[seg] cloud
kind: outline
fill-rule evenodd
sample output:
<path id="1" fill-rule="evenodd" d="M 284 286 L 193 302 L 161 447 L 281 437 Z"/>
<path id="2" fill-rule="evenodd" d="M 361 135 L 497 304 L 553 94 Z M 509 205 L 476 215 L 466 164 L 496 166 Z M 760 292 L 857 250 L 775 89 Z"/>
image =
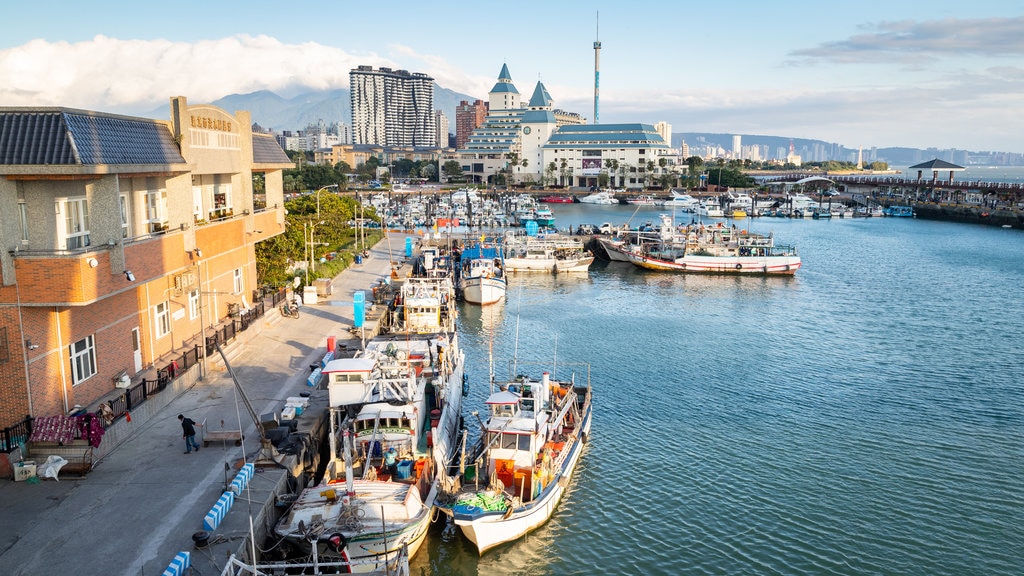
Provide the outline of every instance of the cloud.
<path id="1" fill-rule="evenodd" d="M 272 37 L 240 35 L 191 43 L 162 40 L 120 40 L 99 35 L 90 40 L 76 43 L 35 40 L 20 46 L 0 51 L 0 78 L 15 79 L 0 85 L 0 103 L 19 106 L 66 106 L 101 110 L 122 109 L 148 109 L 174 95 L 183 94 L 195 101 L 210 101 L 232 93 L 244 93 L 265 89 L 284 95 L 304 89 L 321 90 L 348 87 L 348 71 L 359 64 L 394 65 L 377 54 L 356 54 L 311 42 L 302 44 L 284 44 Z"/>
<path id="2" fill-rule="evenodd" d="M 824 43 L 814 47 L 795 50 L 790 53 L 797 64 L 820 61 L 838 63 L 886 62 L 904 64 L 917 64 L 934 60 L 940 57 L 957 56 L 1015 57 L 1024 54 L 1024 17 L 1007 18 L 959 19 L 952 18 L 926 21 L 884 21 L 863 26 L 871 31 L 839 41 Z"/>

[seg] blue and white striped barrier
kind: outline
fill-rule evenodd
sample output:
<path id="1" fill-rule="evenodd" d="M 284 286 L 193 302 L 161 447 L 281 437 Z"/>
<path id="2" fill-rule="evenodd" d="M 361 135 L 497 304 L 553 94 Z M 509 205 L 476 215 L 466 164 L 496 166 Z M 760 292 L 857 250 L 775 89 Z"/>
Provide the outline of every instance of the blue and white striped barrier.
<path id="1" fill-rule="evenodd" d="M 307 386 L 312 387 L 316 387 L 319 381 L 322 371 L 321 367 L 316 367 L 311 373 L 307 380 Z"/>
<path id="2" fill-rule="evenodd" d="M 186 551 L 182 551 L 175 555 L 172 561 L 161 575 L 164 576 L 183 576 L 185 572 L 190 566 L 190 553 Z"/>
<path id="3" fill-rule="evenodd" d="M 230 487 L 234 494 L 241 495 L 242 492 L 246 487 L 254 472 L 254 463 L 246 463 L 239 471 L 231 482 Z"/>
<path id="4" fill-rule="evenodd" d="M 334 352 L 330 351 L 323 356 L 320 364 L 321 368 L 325 367 L 328 363 L 334 359 Z"/>
<path id="5" fill-rule="evenodd" d="M 204 518 L 203 524 L 204 528 L 211 531 L 216 529 L 229 511 L 233 504 L 235 495 L 234 492 L 226 491 L 222 495 Z"/>

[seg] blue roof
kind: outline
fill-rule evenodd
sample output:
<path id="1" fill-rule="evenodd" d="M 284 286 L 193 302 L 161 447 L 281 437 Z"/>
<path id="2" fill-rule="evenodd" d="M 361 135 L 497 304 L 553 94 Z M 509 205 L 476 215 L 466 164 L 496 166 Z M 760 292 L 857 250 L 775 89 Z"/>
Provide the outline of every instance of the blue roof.
<path id="1" fill-rule="evenodd" d="M 649 124 L 630 124 L 565 125 L 558 127 L 548 140 L 543 148 L 606 148 L 610 147 L 629 148 L 668 148 L 668 144 L 664 140 Z"/>
<path id="2" fill-rule="evenodd" d="M 167 125 L 151 119 L 138 118 L 62 108 L 0 108 L 0 165 L 90 165 L 181 164 L 185 163 Z"/>
<path id="3" fill-rule="evenodd" d="M 531 107 L 550 107 L 552 104 L 552 100 L 542 82 L 538 81 L 528 105 Z"/>
<path id="4" fill-rule="evenodd" d="M 498 77 L 498 81 L 490 91 L 492 93 L 506 93 L 519 94 L 513 83 L 506 64 L 503 65 Z"/>
<path id="5" fill-rule="evenodd" d="M 541 123 L 557 123 L 553 112 L 549 110 L 529 110 L 523 114 L 522 123 L 532 123 L 536 124 Z"/>

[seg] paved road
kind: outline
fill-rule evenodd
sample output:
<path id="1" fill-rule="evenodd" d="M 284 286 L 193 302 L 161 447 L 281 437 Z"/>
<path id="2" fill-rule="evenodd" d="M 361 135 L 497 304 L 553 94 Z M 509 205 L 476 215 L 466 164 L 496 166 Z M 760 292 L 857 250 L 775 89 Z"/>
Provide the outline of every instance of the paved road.
<path id="1" fill-rule="evenodd" d="M 178 551 L 192 551 L 196 574 L 218 574 L 224 563 L 224 550 L 193 550 L 192 534 L 202 529 L 202 519 L 224 490 L 226 469 L 233 471 L 241 459 L 258 451 L 258 438 L 225 370 L 215 371 L 146 418 L 134 418 L 127 438 L 95 465 L 94 470 L 82 479 L 70 478 L 36 484 L 0 480 L 0 572 L 15 575 L 59 574 L 160 575 Z M 258 334 L 232 354 L 231 366 L 258 414 L 280 411 L 285 399 L 304 390 L 309 365 L 324 356 L 328 334 L 349 340 L 353 317 L 352 296 L 356 290 L 366 290 L 390 272 L 388 241 L 380 241 L 371 252 L 371 257 L 333 279 L 331 302 L 302 307 L 300 319 L 282 318 L 277 310 L 268 310 Z M 177 417 L 180 412 L 198 421 L 207 418 L 209 427 L 236 428 L 241 420 L 246 439 L 244 446 L 214 444 L 186 456 Z M 244 497 L 234 501 L 232 525 L 216 532 L 219 539 L 240 542 L 246 530 Z M 391 235 L 392 257 L 403 260 L 406 235 Z M 269 479 L 258 473 L 251 482 L 253 489 L 269 489 Z"/>

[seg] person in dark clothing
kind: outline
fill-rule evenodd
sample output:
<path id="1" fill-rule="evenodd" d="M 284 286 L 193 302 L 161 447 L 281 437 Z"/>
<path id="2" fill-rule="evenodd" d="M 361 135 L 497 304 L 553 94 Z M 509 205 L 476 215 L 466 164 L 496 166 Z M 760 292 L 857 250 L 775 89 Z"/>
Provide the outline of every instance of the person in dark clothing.
<path id="1" fill-rule="evenodd" d="M 195 439 L 196 431 L 195 427 L 202 427 L 202 425 L 195 422 L 189 418 L 184 417 L 182 414 L 178 414 L 178 418 L 181 423 L 183 432 L 183 437 L 186 449 L 185 454 L 190 454 L 193 448 L 198 452 L 200 448 Z"/>

